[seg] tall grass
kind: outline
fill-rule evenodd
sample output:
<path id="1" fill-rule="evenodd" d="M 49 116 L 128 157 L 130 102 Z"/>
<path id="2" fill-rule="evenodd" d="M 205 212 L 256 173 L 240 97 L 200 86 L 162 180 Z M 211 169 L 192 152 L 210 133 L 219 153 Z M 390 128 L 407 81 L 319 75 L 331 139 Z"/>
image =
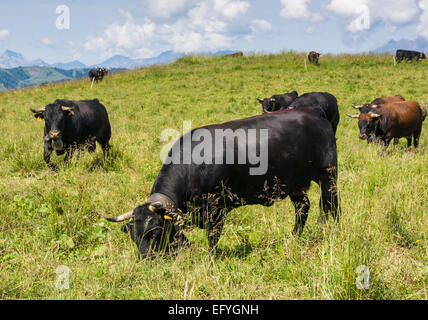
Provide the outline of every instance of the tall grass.
<path id="1" fill-rule="evenodd" d="M 275 55 L 256 55 L 233 59 L 221 57 L 185 57 L 170 65 L 147 68 L 112 75 L 91 89 L 89 80 L 74 81 L 0 94 L 0 299 L 328 299 L 427 299 L 428 260 L 427 255 L 428 126 L 424 123 L 418 151 L 406 150 L 405 138 L 381 157 L 379 146 L 359 141 L 357 122 L 344 114 L 354 112 L 350 104 L 367 102 L 379 96 L 401 94 L 408 100 L 428 102 L 426 83 L 428 63 L 404 63 L 394 66 L 391 55 L 363 55 L 321 56 L 320 66 L 304 65 L 305 54 L 289 52 Z M 294 220 L 294 207 L 288 199 L 267 208 L 260 206 L 244 206 L 229 213 L 216 255 L 209 253 L 205 232 L 197 228 L 186 230 L 192 244 L 174 256 L 163 256 L 151 261 L 139 261 L 135 244 L 120 230 L 120 226 L 108 223 L 103 217 L 123 213 L 146 201 L 161 164 L 160 151 L 163 146 L 159 134 L 166 128 L 182 130 L 182 120 L 191 120 L 193 127 L 251 116 L 260 113 L 261 107 L 255 99 L 294 90 L 299 92 L 328 91 L 337 97 L 341 114 L 337 137 L 342 215 L 340 223 L 318 224 L 320 191 L 315 183 L 308 194 L 312 204 L 308 221 L 301 237 L 291 236 Z M 43 124 L 34 120 L 28 108 L 42 107 L 58 98 L 71 99 L 99 99 L 107 108 L 112 126 L 112 154 L 105 162 L 100 147 L 94 154 L 82 153 L 65 165 L 60 157 L 52 156 L 60 171 L 52 172 L 43 161 Z M 64 264 L 71 270 L 69 290 L 61 290 L 56 287 L 56 268 Z M 360 275 L 356 269 L 361 265 L 367 266 L 370 273 L 368 289 L 359 290 L 355 284 Z"/>

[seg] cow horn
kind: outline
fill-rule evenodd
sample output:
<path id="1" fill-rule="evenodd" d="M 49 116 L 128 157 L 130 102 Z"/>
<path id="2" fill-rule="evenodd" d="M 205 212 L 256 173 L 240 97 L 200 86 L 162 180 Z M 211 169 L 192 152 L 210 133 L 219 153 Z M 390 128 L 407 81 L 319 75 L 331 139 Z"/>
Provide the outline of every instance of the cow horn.
<path id="1" fill-rule="evenodd" d="M 62 106 L 61 107 L 63 111 L 67 111 L 71 113 L 71 114 L 75 114 L 72 112 L 74 111 L 74 107 L 70 107 Z"/>
<path id="2" fill-rule="evenodd" d="M 367 114 L 369 114 L 371 118 L 379 118 L 381 115 L 370 112 Z"/>
<path id="3" fill-rule="evenodd" d="M 264 100 L 265 99 L 258 98 L 257 99 L 261 104 Z"/>
<path id="4" fill-rule="evenodd" d="M 31 108 L 30 107 L 31 112 L 36 113 L 41 113 L 45 111 L 45 108 L 43 108 L 35 110 Z"/>
<path id="5" fill-rule="evenodd" d="M 352 107 L 356 109 L 360 109 L 364 106 L 360 105 L 356 106 L 353 104 L 352 103 Z"/>
<path id="6" fill-rule="evenodd" d="M 379 105 L 371 105 L 371 108 L 374 109 L 379 107 Z"/>
<path id="7" fill-rule="evenodd" d="M 348 117 L 353 118 L 359 118 L 359 115 L 358 114 L 354 115 L 347 114 Z"/>
<path id="8" fill-rule="evenodd" d="M 131 218 L 133 214 L 133 210 L 126 213 L 116 217 L 106 218 L 108 221 L 115 222 L 121 222 L 127 220 Z"/>
<path id="9" fill-rule="evenodd" d="M 268 101 L 272 102 L 276 102 L 276 99 L 274 98 L 270 98 L 270 100 Z"/>

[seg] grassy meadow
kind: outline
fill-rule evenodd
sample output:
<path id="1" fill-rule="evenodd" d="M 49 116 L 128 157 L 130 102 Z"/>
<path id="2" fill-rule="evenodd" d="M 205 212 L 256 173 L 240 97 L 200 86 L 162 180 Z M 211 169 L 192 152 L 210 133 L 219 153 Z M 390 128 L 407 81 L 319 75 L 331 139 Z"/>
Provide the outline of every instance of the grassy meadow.
<path id="1" fill-rule="evenodd" d="M 427 299 L 428 261 L 427 249 L 428 221 L 428 119 L 424 123 L 418 151 L 406 149 L 406 139 L 401 139 L 398 146 L 390 145 L 385 155 L 381 156 L 381 146 L 359 141 L 357 121 L 345 116 L 356 112 L 350 104 L 366 103 L 379 96 L 402 94 L 406 99 L 428 104 L 428 62 L 394 64 L 391 55 L 361 55 L 321 56 L 319 67 L 304 64 L 305 53 L 288 52 L 275 55 L 256 55 L 237 58 L 185 57 L 170 65 L 145 68 L 110 75 L 91 89 L 88 79 L 1 93 L 0 100 L 0 299 Z M 210 255 L 205 231 L 194 227 L 185 231 L 192 244 L 174 256 L 166 255 L 151 261 L 139 261 L 136 245 L 120 228 L 120 224 L 110 224 L 104 217 L 121 214 L 146 201 L 161 165 L 160 152 L 165 143 L 160 140 L 161 131 L 168 128 L 181 131 L 183 120 L 191 120 L 194 127 L 252 116 L 262 112 L 257 99 L 294 90 L 300 94 L 313 91 L 329 91 L 338 99 L 341 117 L 337 133 L 340 190 L 342 211 L 341 221 L 336 224 L 331 219 L 325 224 L 318 223 L 320 190 L 314 182 L 309 192 L 311 208 L 305 230 L 300 238 L 290 234 L 294 224 L 294 208 L 289 198 L 271 207 L 245 206 L 229 213 L 216 254 Z M 95 153 L 82 153 L 64 165 L 63 157 L 51 156 L 60 169 L 52 172 L 43 161 L 43 123 L 35 120 L 28 108 L 41 108 L 59 98 L 80 100 L 97 98 L 107 107 L 112 127 L 112 155 L 104 162 L 100 145 Z M 70 273 L 68 290 L 57 288 L 58 266 L 68 266 Z M 369 267 L 369 283 L 362 281 L 367 289 L 358 289 L 355 282 L 363 276 L 356 269 L 361 265 Z"/>

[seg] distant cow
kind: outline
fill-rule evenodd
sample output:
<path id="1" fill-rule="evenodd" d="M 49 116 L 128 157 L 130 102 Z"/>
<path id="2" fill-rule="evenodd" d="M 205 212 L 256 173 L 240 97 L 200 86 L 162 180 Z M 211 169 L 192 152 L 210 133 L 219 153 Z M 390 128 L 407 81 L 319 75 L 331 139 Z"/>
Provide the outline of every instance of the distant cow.
<path id="1" fill-rule="evenodd" d="M 117 217 L 107 218 L 113 222 L 132 220 L 122 227 L 122 231 L 128 233 L 137 246 L 141 257 L 153 257 L 159 252 L 174 250 L 187 241 L 183 233 L 184 219 L 202 228 L 208 229 L 207 235 L 210 248 L 215 250 L 228 212 L 243 205 L 256 205 L 271 206 L 276 202 L 289 196 L 294 205 L 296 217 L 293 233 L 301 234 L 308 216 L 310 204 L 307 192 L 313 180 L 321 187 L 321 197 L 320 204 L 324 213 L 321 217 L 326 218 L 329 211 L 336 220 L 340 209 L 336 184 L 337 174 L 337 160 L 336 141 L 329 122 L 309 108 L 262 114 L 254 117 L 205 126 L 188 132 L 176 142 L 169 153 L 177 162 L 164 163 L 153 185 L 149 202 Z M 261 150 L 266 148 L 266 172 L 255 175 L 251 173 L 252 161 L 236 161 L 242 150 Z M 209 142 L 211 147 L 204 151 L 208 158 L 201 162 L 197 158 L 184 165 L 180 160 L 191 154 L 200 153 L 200 139 L 203 132 L 203 143 L 220 133 L 225 139 L 218 141 L 223 148 L 218 149 L 217 138 Z M 262 139 L 236 139 L 239 131 L 242 138 L 250 130 L 266 130 L 266 137 Z M 234 156 L 235 161 L 227 162 L 228 154 Z M 212 148 L 216 144 L 214 153 Z"/>
<path id="2" fill-rule="evenodd" d="M 259 103 L 262 104 L 262 111 L 263 113 L 267 113 L 280 110 L 280 109 L 284 109 L 290 105 L 298 96 L 298 92 L 294 91 L 293 92 L 281 94 L 282 95 L 274 95 L 269 98 L 258 98 Z"/>
<path id="3" fill-rule="evenodd" d="M 91 69 L 89 72 L 89 77 L 91 80 L 92 81 L 102 81 L 104 76 L 108 74 L 108 69 L 106 68 L 94 68 L 96 69 Z"/>
<path id="4" fill-rule="evenodd" d="M 400 49 L 396 51 L 396 57 L 395 55 L 396 62 L 401 62 L 402 60 L 406 60 L 410 61 L 415 60 L 420 61 L 418 60 L 426 59 L 425 53 L 416 51 L 406 50 L 402 50 Z"/>
<path id="5" fill-rule="evenodd" d="M 395 102 L 405 101 L 405 99 L 400 95 L 396 95 L 394 96 L 387 96 L 379 98 L 374 99 L 373 101 L 368 104 L 358 105 L 359 106 L 352 105 L 353 108 L 357 109 L 362 113 L 367 113 L 372 111 L 380 106 L 380 105 L 388 103 Z M 373 142 L 377 140 L 376 136 L 371 136 L 367 138 L 367 143 L 369 143 Z M 395 146 L 399 142 L 399 138 L 394 138 L 394 142 Z"/>
<path id="6" fill-rule="evenodd" d="M 241 51 L 231 54 L 228 54 L 224 56 L 226 57 L 238 57 L 243 56 L 243 52 Z"/>
<path id="7" fill-rule="evenodd" d="M 95 151 L 96 145 L 96 140 L 100 143 L 105 154 L 110 149 L 109 142 L 111 135 L 111 129 L 106 108 L 96 99 L 92 100 L 75 101 L 69 100 L 57 100 L 41 109 L 35 110 L 31 109 L 36 119 L 44 119 L 45 123 L 44 132 L 44 161 L 52 168 L 56 167 L 50 163 L 51 152 L 55 150 L 58 156 L 66 152 L 65 162 L 71 157 L 76 148 L 87 147 L 89 151 Z"/>
<path id="8" fill-rule="evenodd" d="M 347 115 L 358 120 L 358 125 L 360 129 L 359 139 L 365 139 L 374 136 L 380 139 L 384 145 L 384 150 L 389 144 L 393 138 L 407 137 L 408 147 L 411 147 L 412 135 L 414 146 L 417 149 L 422 128 L 422 123 L 426 116 L 426 108 L 422 108 L 416 101 L 400 101 L 383 104 L 375 108 L 371 111 L 367 113 L 362 113 L 355 115 Z"/>
<path id="9" fill-rule="evenodd" d="M 312 52 L 309 52 L 308 57 L 309 62 L 313 64 L 318 65 L 319 56 L 321 55 L 321 54 L 314 51 L 310 51 Z"/>

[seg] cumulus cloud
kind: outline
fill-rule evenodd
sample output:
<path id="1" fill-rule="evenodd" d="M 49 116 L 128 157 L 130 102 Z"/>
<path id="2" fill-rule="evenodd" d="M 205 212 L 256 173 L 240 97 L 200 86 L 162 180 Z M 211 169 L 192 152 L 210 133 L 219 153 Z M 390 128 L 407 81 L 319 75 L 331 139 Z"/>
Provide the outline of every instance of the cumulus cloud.
<path id="1" fill-rule="evenodd" d="M 141 25 L 135 22 L 131 13 L 120 9 L 120 13 L 124 22 L 116 22 L 106 27 L 102 34 L 98 36 L 89 37 L 83 45 L 84 50 L 102 50 L 104 58 L 116 54 L 128 55 L 137 58 L 152 57 L 154 53 L 151 47 L 165 45 L 177 52 L 202 52 L 230 48 L 238 36 L 264 32 L 271 30 L 272 26 L 269 22 L 261 19 L 249 21 L 244 18 L 250 6 L 250 2 L 239 0 L 186 0 L 168 1 L 164 0 L 154 1 L 146 1 L 142 1 L 145 14 L 145 21 Z"/>
<path id="2" fill-rule="evenodd" d="M 7 29 L 0 29 L 0 39 L 2 39 L 8 36 L 9 32 Z"/>
<path id="3" fill-rule="evenodd" d="M 45 37 L 43 37 L 42 39 L 41 37 L 41 41 L 44 45 L 48 46 L 52 46 L 53 42 L 49 39 Z"/>
<path id="4" fill-rule="evenodd" d="M 376 23 L 381 23 L 389 29 L 394 29 L 395 25 L 406 24 L 414 21 L 418 15 L 419 11 L 416 0 L 331 0 L 326 8 L 347 21 L 347 30 L 353 33 L 369 29 Z"/>
<path id="5" fill-rule="evenodd" d="M 417 27 L 417 31 L 419 35 L 428 40 L 428 0 L 421 0 L 419 3 L 419 7 L 422 11 Z"/>
<path id="6" fill-rule="evenodd" d="M 280 12 L 280 16 L 285 19 L 300 19 L 314 21 L 319 21 L 324 19 L 319 13 L 312 13 L 308 7 L 311 1 L 312 0 L 280 0 L 282 8 Z"/>
<path id="7" fill-rule="evenodd" d="M 97 37 L 89 37 L 83 46 L 84 49 L 89 50 L 102 50 L 104 58 L 117 54 L 131 54 L 137 58 L 145 58 L 149 52 L 141 49 L 149 44 L 151 40 L 156 27 L 156 25 L 148 19 L 141 25 L 135 23 L 131 14 L 127 11 L 121 10 L 120 13 L 126 20 L 124 24 L 114 23 L 110 25 L 104 30 L 103 34 Z"/>

